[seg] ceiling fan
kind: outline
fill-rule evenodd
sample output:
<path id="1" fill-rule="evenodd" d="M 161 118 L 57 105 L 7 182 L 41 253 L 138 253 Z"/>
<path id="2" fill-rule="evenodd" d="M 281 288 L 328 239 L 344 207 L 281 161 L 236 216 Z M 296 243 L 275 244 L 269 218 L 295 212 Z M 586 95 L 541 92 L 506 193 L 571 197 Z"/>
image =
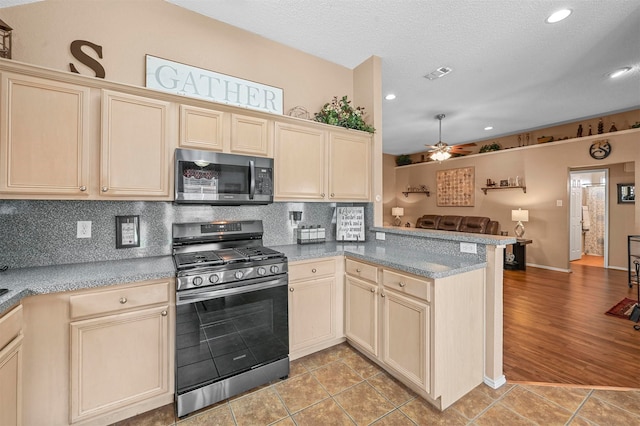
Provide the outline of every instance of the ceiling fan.
<path id="1" fill-rule="evenodd" d="M 432 153 L 430 158 L 436 161 L 441 161 L 445 160 L 449 158 L 453 155 L 464 155 L 469 154 L 473 151 L 465 150 L 466 147 L 476 146 L 476 143 L 470 143 L 450 146 L 442 141 L 441 132 L 442 119 L 445 118 L 445 114 L 439 114 L 435 116 L 439 121 L 439 142 L 434 145 L 425 145 L 433 149 L 427 151 Z"/>

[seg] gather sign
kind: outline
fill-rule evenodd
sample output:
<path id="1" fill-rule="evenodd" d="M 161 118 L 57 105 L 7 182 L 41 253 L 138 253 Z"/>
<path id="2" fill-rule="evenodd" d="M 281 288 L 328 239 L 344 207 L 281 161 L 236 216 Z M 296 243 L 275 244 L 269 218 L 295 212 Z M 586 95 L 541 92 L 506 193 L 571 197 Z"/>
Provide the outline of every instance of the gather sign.
<path id="1" fill-rule="evenodd" d="M 146 54 L 146 87 L 153 89 L 189 97 L 201 99 L 277 114 L 283 114 L 283 90 L 278 88 L 231 76 L 152 56 Z"/>

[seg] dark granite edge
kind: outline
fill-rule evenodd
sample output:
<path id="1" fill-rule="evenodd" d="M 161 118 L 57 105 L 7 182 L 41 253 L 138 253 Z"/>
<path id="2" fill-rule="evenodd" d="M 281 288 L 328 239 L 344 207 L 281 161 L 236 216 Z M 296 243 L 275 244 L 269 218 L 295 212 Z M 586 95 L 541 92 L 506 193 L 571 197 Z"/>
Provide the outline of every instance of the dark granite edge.
<path id="1" fill-rule="evenodd" d="M 506 236 L 449 231 L 425 229 L 396 227 L 371 227 L 370 230 L 374 232 L 381 232 L 393 234 L 409 236 L 419 238 L 426 238 L 476 243 L 490 245 L 506 245 L 516 243 L 516 237 L 512 236 Z"/>

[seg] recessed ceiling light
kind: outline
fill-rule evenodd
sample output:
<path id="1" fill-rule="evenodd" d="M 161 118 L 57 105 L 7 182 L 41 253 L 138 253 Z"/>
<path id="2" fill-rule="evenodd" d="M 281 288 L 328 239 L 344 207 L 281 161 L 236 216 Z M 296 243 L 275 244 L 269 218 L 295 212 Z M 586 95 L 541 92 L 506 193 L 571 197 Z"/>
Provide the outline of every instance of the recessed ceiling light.
<path id="1" fill-rule="evenodd" d="M 558 11 L 557 11 L 552 14 L 547 18 L 546 22 L 549 23 L 556 23 L 565 19 L 573 12 L 569 9 L 563 9 Z"/>
<path id="2" fill-rule="evenodd" d="M 489 130 L 492 130 L 493 128 L 493 126 L 488 126 L 483 129 L 487 131 Z"/>
<path id="3" fill-rule="evenodd" d="M 385 96 L 386 101 L 387 100 L 392 100 L 396 99 L 396 95 L 391 93 Z"/>
<path id="4" fill-rule="evenodd" d="M 619 77 L 628 72 L 631 70 L 631 67 L 624 67 L 619 69 L 618 69 L 613 72 L 609 75 L 611 79 L 612 78 L 616 78 Z"/>

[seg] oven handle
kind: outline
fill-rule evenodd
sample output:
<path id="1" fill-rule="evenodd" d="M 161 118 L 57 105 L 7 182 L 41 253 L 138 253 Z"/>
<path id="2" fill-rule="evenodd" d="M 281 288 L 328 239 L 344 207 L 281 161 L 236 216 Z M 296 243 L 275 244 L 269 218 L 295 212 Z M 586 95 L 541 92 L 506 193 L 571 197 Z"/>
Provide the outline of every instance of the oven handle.
<path id="1" fill-rule="evenodd" d="M 190 290 L 182 292 L 178 292 L 176 300 L 177 305 L 192 303 L 240 294 L 257 290 L 265 289 L 288 285 L 288 276 L 286 275 L 276 279 L 270 278 L 265 281 L 261 281 L 257 283 L 225 289 L 200 289 Z"/>

